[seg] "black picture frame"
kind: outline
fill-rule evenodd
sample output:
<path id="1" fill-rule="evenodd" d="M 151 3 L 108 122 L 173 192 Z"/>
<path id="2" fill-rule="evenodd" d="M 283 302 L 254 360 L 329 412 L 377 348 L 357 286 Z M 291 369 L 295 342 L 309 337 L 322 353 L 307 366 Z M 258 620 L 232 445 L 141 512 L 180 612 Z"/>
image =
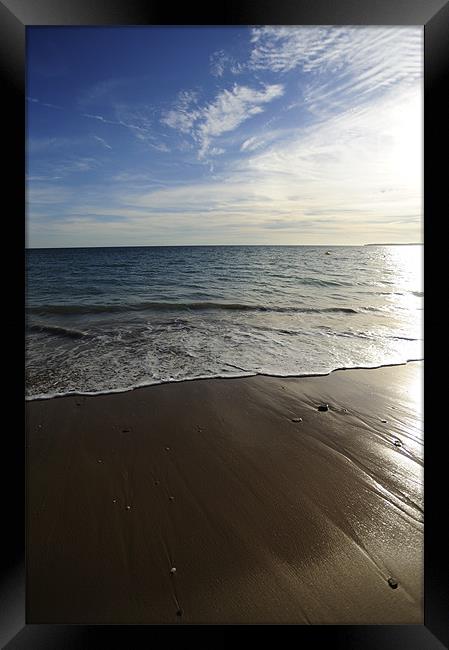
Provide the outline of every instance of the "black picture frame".
<path id="1" fill-rule="evenodd" d="M 442 363 L 440 345 L 440 295 L 437 279 L 447 277 L 442 266 L 446 258 L 439 226 L 441 211 L 446 202 L 447 164 L 436 157 L 438 151 L 448 152 L 446 126 L 447 101 L 444 75 L 449 58 L 449 3 L 443 0 L 279 0 L 275 2 L 243 0 L 224 1 L 214 7 L 185 5 L 175 10 L 170 4 L 148 0 L 0 0 L 0 82 L 3 110 L 3 157 L 6 163 L 3 179 L 4 248 L 14 253 L 7 262 L 2 254 L 4 286 L 7 295 L 6 348 L 12 336 L 16 343 L 11 360 L 3 364 L 8 387 L 4 389 L 4 415 L 12 414 L 11 425 L 2 427 L 3 474 L 6 478 L 2 503 L 3 542 L 2 569 L 0 588 L 0 643 L 9 650 L 117 647 L 136 648 L 177 643 L 183 648 L 203 642 L 214 646 L 234 632 L 235 626 L 100 626 L 27 625 L 25 617 L 26 602 L 25 539 L 25 465 L 24 366 L 25 132 L 25 27 L 35 25 L 254 25 L 258 24 L 335 25 L 420 25 L 424 27 L 425 165 L 424 231 L 426 244 L 431 252 L 425 258 L 425 282 L 426 288 L 425 335 L 425 578 L 424 625 L 380 626 L 263 626 L 262 633 L 267 642 L 280 643 L 286 627 L 299 647 L 307 648 L 321 644 L 343 648 L 429 650 L 449 647 L 446 570 L 447 538 L 444 508 L 439 495 L 444 493 L 445 457 L 440 451 L 440 436 L 446 438 L 444 380 L 434 381 L 435 370 Z M 236 626 L 240 640 L 255 643 L 254 626 Z M 182 637 L 174 637 L 170 630 L 183 630 Z"/>

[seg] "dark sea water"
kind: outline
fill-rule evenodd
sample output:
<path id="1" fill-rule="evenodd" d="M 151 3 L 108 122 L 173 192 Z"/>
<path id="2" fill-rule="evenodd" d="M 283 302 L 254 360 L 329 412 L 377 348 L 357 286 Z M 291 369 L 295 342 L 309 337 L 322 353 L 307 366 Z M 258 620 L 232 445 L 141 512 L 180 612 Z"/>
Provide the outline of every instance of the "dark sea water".
<path id="1" fill-rule="evenodd" d="M 423 358 L 423 246 L 322 247 L 280 246 L 236 247 L 147 247 L 27 250 L 26 341 L 26 385 L 28 399 L 72 392 L 91 393 L 122 390 L 143 385 L 203 377 L 254 375 L 260 373 L 275 375 L 323 374 L 342 367 L 370 367 Z"/>

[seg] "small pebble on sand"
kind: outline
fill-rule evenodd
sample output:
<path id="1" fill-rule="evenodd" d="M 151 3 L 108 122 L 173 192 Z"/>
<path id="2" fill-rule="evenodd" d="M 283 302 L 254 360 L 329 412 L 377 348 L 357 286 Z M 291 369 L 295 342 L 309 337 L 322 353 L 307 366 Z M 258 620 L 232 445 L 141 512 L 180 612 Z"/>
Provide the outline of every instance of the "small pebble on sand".
<path id="1" fill-rule="evenodd" d="M 383 423 L 387 423 L 387 420 L 383 419 L 381 419 L 382 424 Z"/>
<path id="2" fill-rule="evenodd" d="M 292 420 L 291 421 L 295 423 L 302 422 L 302 418 L 298 417 L 299 418 L 292 418 Z"/>
<path id="3" fill-rule="evenodd" d="M 97 460 L 98 463 L 102 463 L 103 461 L 100 459 Z"/>
<path id="4" fill-rule="evenodd" d="M 155 486 L 158 486 L 159 485 L 159 481 L 157 480 L 155 480 L 154 483 Z"/>
<path id="5" fill-rule="evenodd" d="M 389 579 L 388 577 L 388 582 L 389 586 L 393 589 L 395 589 L 398 587 L 398 583 L 395 579 L 390 577 Z"/>
<path id="6" fill-rule="evenodd" d="M 131 432 L 130 431 L 130 429 L 128 428 L 122 429 L 122 432 L 125 433 Z"/>
<path id="7" fill-rule="evenodd" d="M 117 499 L 113 499 L 113 503 L 116 503 L 117 501 Z"/>
<path id="8" fill-rule="evenodd" d="M 175 497 L 173 496 L 169 496 L 169 500 L 172 501 L 176 500 L 175 499 Z"/>
<path id="9" fill-rule="evenodd" d="M 180 617 L 183 615 L 183 611 L 182 609 L 178 609 L 176 613 L 177 616 Z"/>
<path id="10" fill-rule="evenodd" d="M 327 404 L 322 404 L 318 406 L 318 411 L 322 411 L 322 412 L 330 410 L 329 409 L 329 405 Z"/>
<path id="11" fill-rule="evenodd" d="M 131 505 L 126 505 L 126 510 L 130 510 L 131 509 Z"/>
<path id="12" fill-rule="evenodd" d="M 395 440 L 394 443 L 395 446 L 398 447 L 402 447 L 402 442 L 399 440 Z"/>
<path id="13" fill-rule="evenodd" d="M 174 575 L 175 574 L 177 570 L 176 571 L 176 567 L 172 567 L 170 570 L 170 574 Z"/>
<path id="14" fill-rule="evenodd" d="M 165 447 L 165 450 L 168 451 L 170 450 L 170 447 L 166 446 L 168 447 Z"/>

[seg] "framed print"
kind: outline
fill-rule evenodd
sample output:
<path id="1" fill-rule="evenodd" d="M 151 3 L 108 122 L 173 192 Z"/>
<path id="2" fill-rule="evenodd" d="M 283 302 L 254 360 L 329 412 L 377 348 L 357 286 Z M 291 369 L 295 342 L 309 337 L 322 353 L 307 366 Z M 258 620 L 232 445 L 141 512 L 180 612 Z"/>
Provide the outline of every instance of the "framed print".
<path id="1" fill-rule="evenodd" d="M 0 52 L 6 114 L 5 242 L 14 255 L 5 264 L 5 351 L 12 334 L 17 343 L 6 370 L 10 424 L 4 427 L 6 549 L 1 594 L 2 645 L 8 648 L 144 647 L 166 641 L 166 629 L 183 628 L 213 643 L 217 632 L 288 633 L 305 646 L 321 642 L 347 648 L 443 648 L 448 644 L 442 539 L 444 454 L 439 450 L 444 420 L 444 382 L 434 376 L 444 343 L 438 307 L 424 309 L 424 278 L 445 278 L 438 226 L 445 180 L 434 151 L 445 150 L 443 71 L 447 65 L 449 9 L 445 2 L 318 3 L 252 8 L 248 3 L 172 13 L 159 4 L 110 2 L 106 8 L 83 3 L 2 1 Z M 437 281 L 431 280 L 427 299 L 441 298 Z M 430 249 L 424 270 L 424 236 Z"/>

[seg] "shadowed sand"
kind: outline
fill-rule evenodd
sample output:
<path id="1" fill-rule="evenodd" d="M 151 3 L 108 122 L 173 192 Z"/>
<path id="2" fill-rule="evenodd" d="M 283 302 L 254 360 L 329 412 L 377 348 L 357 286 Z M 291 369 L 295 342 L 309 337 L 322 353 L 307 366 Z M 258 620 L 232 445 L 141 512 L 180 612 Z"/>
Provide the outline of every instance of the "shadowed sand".
<path id="1" fill-rule="evenodd" d="M 371 370 L 339 370 L 328 376 L 286 379 L 267 377 L 202 380 L 143 388 L 125 393 L 90 397 L 70 396 L 26 404 L 28 456 L 27 623 L 228 623 L 403 624 L 423 623 L 423 482 L 422 361 L 405 365 Z M 316 409 L 322 403 L 330 404 L 327 413 Z"/>

